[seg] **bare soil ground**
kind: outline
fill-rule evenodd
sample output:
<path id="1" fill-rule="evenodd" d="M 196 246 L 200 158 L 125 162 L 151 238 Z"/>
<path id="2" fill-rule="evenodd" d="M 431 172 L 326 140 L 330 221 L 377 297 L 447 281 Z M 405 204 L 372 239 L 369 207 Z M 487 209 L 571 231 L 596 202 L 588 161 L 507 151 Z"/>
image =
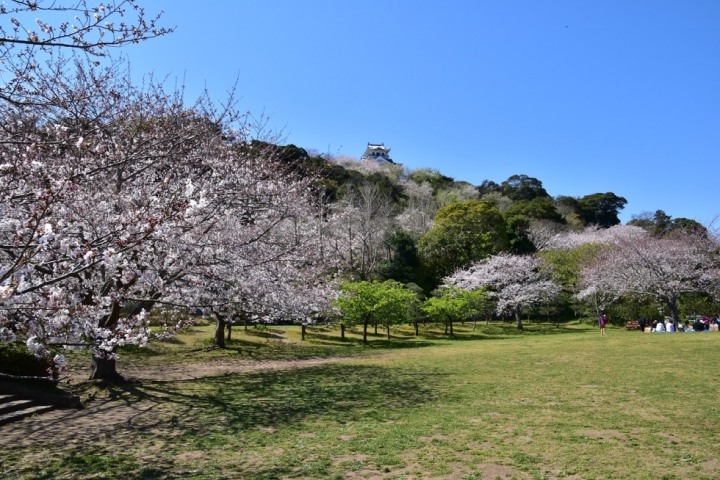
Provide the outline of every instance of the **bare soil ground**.
<path id="1" fill-rule="evenodd" d="M 27 418 L 21 421 L 5 425 L 0 427 L 0 448 L 8 446 L 24 446 L 46 444 L 56 444 L 63 445 L 87 442 L 89 438 L 98 439 L 109 433 L 124 427 L 131 426 L 145 416 L 150 415 L 158 403 L 150 400 L 129 404 L 120 400 L 109 398 L 102 398 L 91 402 L 83 410 L 56 410 L 40 416 Z M 164 365 L 137 367 L 119 370 L 128 381 L 137 383 L 191 380 L 209 376 L 262 371 L 306 368 L 333 362 L 348 360 L 354 357 L 330 357 L 322 358 L 259 361 L 245 360 L 234 361 L 230 360 L 203 362 L 174 365 Z M 83 378 L 87 372 L 76 372 L 78 377 Z"/>
<path id="2" fill-rule="evenodd" d="M 294 359 L 276 360 L 218 360 L 181 364 L 147 366 L 127 368 L 119 372 L 129 381 L 166 381 L 189 380 L 216 375 L 274 370 L 282 370 L 296 368 L 305 368 L 333 362 L 351 359 L 356 357 L 328 357 L 326 358 Z"/>

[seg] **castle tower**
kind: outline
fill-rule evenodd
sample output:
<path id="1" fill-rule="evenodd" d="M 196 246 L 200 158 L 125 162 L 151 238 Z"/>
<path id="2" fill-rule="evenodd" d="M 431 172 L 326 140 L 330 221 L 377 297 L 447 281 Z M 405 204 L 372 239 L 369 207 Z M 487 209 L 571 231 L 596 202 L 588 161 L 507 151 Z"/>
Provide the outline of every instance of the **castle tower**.
<path id="1" fill-rule="evenodd" d="M 361 160 L 373 160 L 379 163 L 394 163 L 392 159 L 389 156 L 390 148 L 385 148 L 384 143 L 378 144 L 374 144 L 368 143 L 365 153 L 362 155 Z"/>

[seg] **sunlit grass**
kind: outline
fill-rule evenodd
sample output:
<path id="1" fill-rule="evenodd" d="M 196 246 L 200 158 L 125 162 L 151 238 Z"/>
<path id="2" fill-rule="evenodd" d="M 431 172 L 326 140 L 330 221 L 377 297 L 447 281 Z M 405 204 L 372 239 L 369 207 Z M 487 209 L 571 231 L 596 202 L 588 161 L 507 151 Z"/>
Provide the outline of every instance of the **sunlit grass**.
<path id="1" fill-rule="evenodd" d="M 387 343 L 380 330 L 371 347 L 361 347 L 359 332 L 351 332 L 343 343 L 336 329 L 311 328 L 304 343 L 297 327 L 282 327 L 282 340 L 236 331 L 232 337 L 258 345 L 255 349 L 274 348 L 273 341 L 290 350 L 266 354 L 275 358 L 301 357 L 310 352 L 335 355 L 339 352 L 370 353 L 355 359 L 308 368 L 218 376 L 193 381 L 148 383 L 116 387 L 113 393 L 129 404 L 160 401 L 157 408 L 99 442 L 60 449 L 41 447 L 11 449 L 2 467 L 3 478 L 340 478 L 514 478 L 648 478 L 718 478 L 720 465 L 716 460 L 720 439 L 720 410 L 716 407 L 720 382 L 712 367 L 720 361 L 720 334 L 645 334 L 612 328 L 604 338 L 593 328 L 574 325 L 559 328 L 534 323 L 525 334 L 516 334 L 510 324 L 472 327 L 459 325 L 455 341 L 428 327 L 417 340 L 410 326 L 393 331 L 393 342 Z M 165 347 L 169 352 L 143 358 L 173 358 L 207 341 L 209 331 L 201 329 Z M 245 355 L 231 349 L 227 352 L 205 352 L 201 355 Z"/>

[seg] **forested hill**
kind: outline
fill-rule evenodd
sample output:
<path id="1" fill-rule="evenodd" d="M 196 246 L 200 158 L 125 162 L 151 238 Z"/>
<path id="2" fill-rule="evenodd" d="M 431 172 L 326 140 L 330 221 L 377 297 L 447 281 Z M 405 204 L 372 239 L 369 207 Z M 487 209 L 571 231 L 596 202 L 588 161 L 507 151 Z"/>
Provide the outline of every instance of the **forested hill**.
<path id="1" fill-rule="evenodd" d="M 279 147 L 278 156 L 300 175 L 317 175 L 316 187 L 330 205 L 333 212 L 343 216 L 347 228 L 333 233 L 338 250 L 337 254 L 347 272 L 357 279 L 391 279 L 420 285 L 426 292 L 435 287 L 444 276 L 472 261 L 502 252 L 523 254 L 536 252 L 551 235 L 570 230 L 581 230 L 586 227 L 607 228 L 620 223 L 618 215 L 628 201 L 614 192 L 593 192 L 577 197 L 547 192 L 540 180 L 520 173 L 502 181 L 486 180 L 478 185 L 449 177 L 434 169 L 409 169 L 397 164 L 383 164 L 347 156 L 333 156 L 291 145 Z M 658 234 L 677 228 L 705 228 L 693 220 L 671 218 L 660 210 L 643 214 L 629 222 Z"/>
<path id="2" fill-rule="evenodd" d="M 320 183 L 333 203 L 340 200 L 345 190 L 367 184 L 374 184 L 383 193 L 390 196 L 399 208 L 405 208 L 415 186 L 427 184 L 438 208 L 452 203 L 475 199 L 490 203 L 507 216 L 523 217 L 527 219 L 548 220 L 578 228 L 589 225 L 597 225 L 604 228 L 621 223 L 617 215 L 627 203 L 626 199 L 612 192 L 598 192 L 579 197 L 560 195 L 553 197 L 544 188 L 541 180 L 522 174 L 515 175 L 499 183 L 492 180 L 484 180 L 479 186 L 449 177 L 434 169 L 424 168 L 412 170 L 398 165 L 380 164 L 370 161 L 360 161 L 354 157 L 323 155 L 291 144 L 281 147 L 281 158 L 290 164 L 296 165 L 305 174 L 318 174 L 322 179 Z"/>

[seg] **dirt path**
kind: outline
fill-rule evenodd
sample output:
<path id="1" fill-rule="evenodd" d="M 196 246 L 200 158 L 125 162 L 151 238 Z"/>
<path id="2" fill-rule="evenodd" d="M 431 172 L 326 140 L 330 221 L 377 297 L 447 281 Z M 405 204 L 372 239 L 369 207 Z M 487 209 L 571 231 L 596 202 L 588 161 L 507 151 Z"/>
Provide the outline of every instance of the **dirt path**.
<path id="1" fill-rule="evenodd" d="M 55 444 L 62 445 L 86 443 L 92 439 L 96 439 L 125 427 L 131 427 L 144 416 L 151 415 L 158 402 L 148 400 L 129 404 L 120 400 L 101 399 L 93 402 L 84 410 L 56 410 L 40 416 L 27 418 L 18 422 L 0 426 L 0 448 L 12 446 L 25 446 L 41 444 Z M 127 380 L 134 381 L 165 381 L 198 379 L 204 377 L 229 373 L 239 373 L 312 367 L 328 363 L 349 360 L 355 357 L 330 357 L 305 359 L 262 361 L 217 361 L 176 365 L 137 367 L 120 370 Z"/>
<path id="2" fill-rule="evenodd" d="M 209 376 L 233 373 L 241 373 L 271 370 L 280 370 L 296 368 L 304 368 L 321 365 L 326 363 L 352 359 L 358 357 L 331 357 L 327 358 L 294 359 L 290 360 L 222 360 L 182 364 L 166 365 L 158 365 L 117 369 L 129 381 L 158 381 L 191 380 Z"/>

